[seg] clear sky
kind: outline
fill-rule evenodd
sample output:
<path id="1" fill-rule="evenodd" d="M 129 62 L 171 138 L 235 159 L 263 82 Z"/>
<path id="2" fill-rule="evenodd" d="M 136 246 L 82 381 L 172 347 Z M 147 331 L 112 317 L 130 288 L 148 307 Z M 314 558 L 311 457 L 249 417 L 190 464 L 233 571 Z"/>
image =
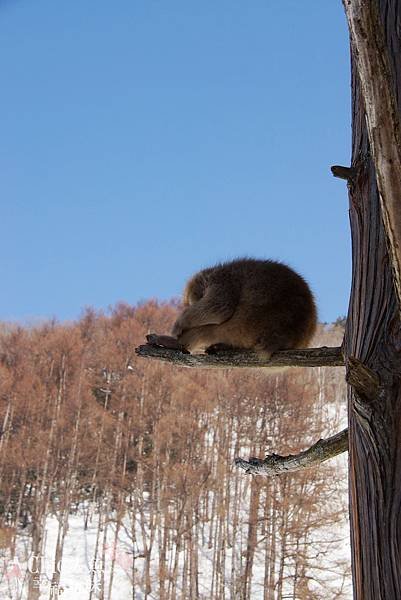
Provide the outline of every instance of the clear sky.
<path id="1" fill-rule="evenodd" d="M 150 298 L 168 299 L 179 295 L 189 274 L 216 261 L 243 255 L 280 259 L 299 270 L 310 283 L 317 297 L 321 321 L 330 321 L 347 312 L 350 281 L 350 247 L 346 182 L 331 177 L 330 164 L 349 164 L 351 139 L 348 35 L 341 0 L 196 0 L 68 0 L 0 0 L 0 175 L 1 221 L 0 252 L 0 320 L 23 320 L 56 316 L 59 320 L 77 318 L 85 305 L 103 309 L 120 300 L 132 303 Z"/>

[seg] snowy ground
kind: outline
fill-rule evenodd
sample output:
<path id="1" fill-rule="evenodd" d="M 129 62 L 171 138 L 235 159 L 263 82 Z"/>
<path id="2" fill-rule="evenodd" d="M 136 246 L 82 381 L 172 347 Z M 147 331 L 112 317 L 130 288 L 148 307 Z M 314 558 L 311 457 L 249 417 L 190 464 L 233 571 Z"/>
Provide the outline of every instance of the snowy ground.
<path id="1" fill-rule="evenodd" d="M 42 564 L 42 574 L 40 586 L 40 599 L 60 597 L 64 600 L 74 600 L 91 597 L 96 598 L 99 594 L 101 583 L 101 571 L 98 562 L 94 564 L 95 549 L 98 530 L 97 518 L 93 519 L 85 531 L 84 524 L 84 515 L 70 515 L 69 520 L 69 526 L 66 538 L 61 565 L 54 565 L 54 556 L 58 530 L 58 521 L 56 517 L 48 517 L 46 523 L 46 534 Z M 29 576 L 36 571 L 36 558 L 28 555 L 23 538 L 18 546 L 16 559 L 12 562 L 3 557 L 3 579 L 1 585 L 2 598 L 6 598 L 22 600 L 27 597 L 27 585 Z M 125 600 L 132 597 L 132 586 L 129 576 L 129 572 L 132 561 L 132 556 L 127 550 L 127 545 L 122 541 L 117 546 L 115 554 L 115 569 L 112 596 L 112 600 Z M 114 545 L 112 540 L 113 528 L 110 526 L 110 542 L 106 550 L 106 558 L 107 564 L 111 563 L 113 556 Z M 51 583 L 55 571 L 60 573 L 59 590 Z M 106 572 L 105 588 L 108 592 L 108 573 Z"/>
<path id="2" fill-rule="evenodd" d="M 69 526 L 65 541 L 61 565 L 54 565 L 54 557 L 58 531 L 58 519 L 52 515 L 48 517 L 46 523 L 46 533 L 42 563 L 42 574 L 40 584 L 40 600 L 59 598 L 63 600 L 93 600 L 100 597 L 102 588 L 105 600 L 142 600 L 145 595 L 137 588 L 133 597 L 132 582 L 132 543 L 128 536 L 128 521 L 126 530 L 121 527 L 117 543 L 115 543 L 115 526 L 111 523 L 108 527 L 103 578 L 100 559 L 94 562 L 98 531 L 98 515 L 94 513 L 85 530 L 84 523 L 84 513 L 69 515 Z M 36 558 L 29 554 L 30 541 L 28 537 L 21 537 L 17 546 L 16 558 L 13 562 L 3 553 L 1 564 L 0 599 L 23 600 L 27 599 L 28 580 L 36 570 Z M 210 598 L 210 577 L 213 552 L 201 547 L 199 568 L 200 580 L 200 592 L 205 599 Z M 255 559 L 252 593 L 252 600 L 263 600 L 263 559 Z M 349 547 L 346 530 L 340 532 L 344 540 L 338 553 L 339 558 L 349 558 Z M 152 570 L 156 578 L 158 556 L 155 548 Z M 349 585 L 340 598 L 346 600 L 352 597 Z M 138 557 L 135 564 L 139 575 L 144 561 Z M 136 554 L 140 554 L 141 534 L 138 530 Z M 114 572 L 112 586 L 110 589 L 110 575 L 114 556 Z M 59 585 L 53 584 L 55 571 L 60 573 Z M 157 599 L 157 586 L 155 581 L 155 593 L 147 597 Z M 99 548 L 102 543 L 103 532 L 100 532 Z M 227 584 L 226 598 L 230 597 Z M 333 577 L 328 571 L 326 577 Z M 227 582 L 231 574 L 227 572 Z"/>

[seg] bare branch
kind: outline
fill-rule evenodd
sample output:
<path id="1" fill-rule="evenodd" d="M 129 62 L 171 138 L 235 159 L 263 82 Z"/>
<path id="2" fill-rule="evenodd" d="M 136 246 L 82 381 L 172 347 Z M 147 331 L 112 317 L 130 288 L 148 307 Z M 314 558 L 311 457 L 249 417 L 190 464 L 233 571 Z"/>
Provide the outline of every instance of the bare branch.
<path id="1" fill-rule="evenodd" d="M 186 367 L 211 368 L 287 367 L 345 366 L 341 347 L 325 347 L 274 352 L 270 359 L 264 358 L 256 353 L 249 351 L 229 351 L 212 354 L 194 354 L 184 353 L 179 350 L 152 344 L 144 344 L 135 349 L 136 354 L 142 357 L 155 359 Z"/>
<path id="2" fill-rule="evenodd" d="M 274 454 L 269 455 L 262 459 L 252 457 L 247 461 L 241 458 L 235 458 L 235 464 L 244 470 L 248 474 L 267 476 L 277 475 L 289 472 L 292 472 L 311 467 L 336 456 L 348 450 L 348 428 L 327 439 L 321 439 L 308 449 L 296 455 L 281 456 Z"/>
<path id="3" fill-rule="evenodd" d="M 385 42 L 383 25 L 381 21 L 376 0 L 343 0 L 351 37 L 352 44 L 365 106 L 368 135 L 375 167 L 377 184 L 380 196 L 382 214 L 388 240 L 399 304 L 401 305 L 401 187 L 401 127 L 394 90 L 394 85 L 388 52 L 388 46 Z"/>

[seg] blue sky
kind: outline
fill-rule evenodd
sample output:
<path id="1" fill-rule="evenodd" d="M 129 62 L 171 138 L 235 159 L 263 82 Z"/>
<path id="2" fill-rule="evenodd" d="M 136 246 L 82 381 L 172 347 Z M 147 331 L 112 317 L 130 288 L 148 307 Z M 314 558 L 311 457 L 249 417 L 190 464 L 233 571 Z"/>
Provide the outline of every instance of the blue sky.
<path id="1" fill-rule="evenodd" d="M 310 283 L 317 297 L 321 321 L 330 321 L 347 311 L 350 281 L 350 247 L 346 182 L 331 177 L 330 164 L 349 164 L 351 136 L 348 35 L 341 2 L 285 0 L 218 0 L 122 0 L 112 3 L 104 1 L 0 0 L 0 67 L 1 89 L 0 184 L 1 200 L 0 273 L 1 279 L 0 320 L 17 320 L 51 317 L 74 319 L 86 305 L 104 308 L 120 300 L 132 303 L 152 297 L 167 299 L 179 295 L 189 274 L 216 261 L 243 255 L 280 259 L 299 270 Z"/>

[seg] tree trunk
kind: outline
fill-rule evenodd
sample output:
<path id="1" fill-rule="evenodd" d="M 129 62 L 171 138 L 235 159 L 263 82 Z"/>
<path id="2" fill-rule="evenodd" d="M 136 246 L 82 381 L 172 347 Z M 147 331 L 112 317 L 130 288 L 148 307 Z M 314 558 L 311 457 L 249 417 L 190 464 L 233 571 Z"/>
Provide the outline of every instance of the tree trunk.
<path id="1" fill-rule="evenodd" d="M 352 44 L 352 84 L 353 118 L 352 178 L 349 183 L 351 232 L 352 236 L 353 270 L 352 288 L 344 347 L 346 363 L 351 356 L 356 358 L 379 376 L 380 385 L 369 393 L 355 382 L 349 391 L 349 474 L 352 558 L 353 566 L 354 594 L 355 600 L 399 600 L 401 596 L 401 392 L 400 384 L 401 366 L 401 334 L 400 311 L 395 288 L 391 257 L 384 227 L 374 165 L 370 150 L 363 98 L 357 68 L 357 51 Z M 399 119 L 401 96 L 401 41 L 398 28 L 401 21 L 401 8 L 398 0 L 372 0 L 369 5 L 379 9 L 379 23 L 383 30 L 384 45 L 390 60 L 390 76 L 394 82 L 394 96 Z M 352 8 L 352 0 L 345 0 L 347 15 Z M 352 366 L 348 361 L 348 376 Z"/>

